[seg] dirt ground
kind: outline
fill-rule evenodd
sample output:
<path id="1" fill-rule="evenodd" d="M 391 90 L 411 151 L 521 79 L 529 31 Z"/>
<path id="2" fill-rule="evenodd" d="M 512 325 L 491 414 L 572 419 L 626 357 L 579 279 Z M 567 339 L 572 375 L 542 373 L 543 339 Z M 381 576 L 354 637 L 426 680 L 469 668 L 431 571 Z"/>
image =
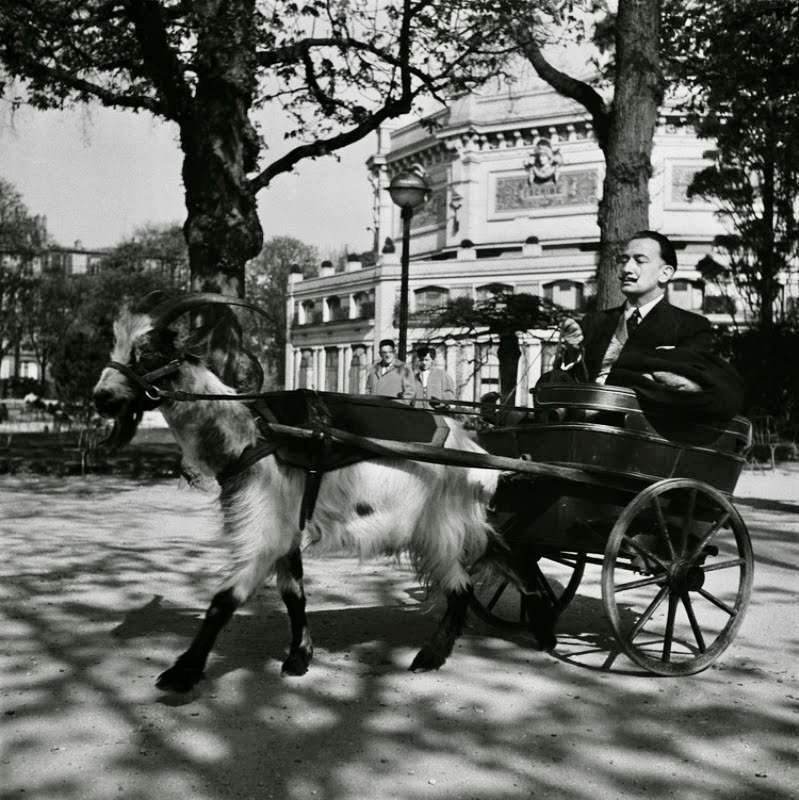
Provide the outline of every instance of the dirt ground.
<path id="1" fill-rule="evenodd" d="M 112 478 L 0 478 L 0 606 L 2 646 L 0 653 L 0 797 L 42 800 L 286 799 L 290 800 L 441 799 L 462 800 L 636 798 L 695 800 L 786 800 L 799 797 L 799 615 L 797 609 L 799 554 L 799 470 L 744 472 L 735 496 L 755 542 L 756 568 L 752 601 L 737 639 L 716 664 L 696 677 L 662 678 L 642 675 L 617 652 L 600 604 L 599 567 L 590 567 L 575 599 L 559 622 L 560 645 L 551 655 L 473 621 L 442 671 L 413 675 L 406 668 L 436 621 L 408 569 L 389 561 L 361 563 L 349 558 L 306 559 L 307 590 L 316 654 L 310 672 L 302 678 L 281 678 L 280 665 L 288 642 L 282 602 L 268 586 L 237 616 L 219 640 L 204 682 L 187 697 L 162 695 L 153 680 L 181 652 L 205 608 L 224 564 L 212 498 L 173 481 L 149 484 Z"/>

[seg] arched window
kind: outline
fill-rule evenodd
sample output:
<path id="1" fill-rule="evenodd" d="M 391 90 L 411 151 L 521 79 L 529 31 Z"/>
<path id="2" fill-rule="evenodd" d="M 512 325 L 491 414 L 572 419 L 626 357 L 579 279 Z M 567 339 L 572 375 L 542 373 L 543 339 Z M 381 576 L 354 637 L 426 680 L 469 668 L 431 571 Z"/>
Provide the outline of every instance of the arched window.
<path id="1" fill-rule="evenodd" d="M 355 308 L 355 316 L 359 319 L 370 319 L 374 318 L 374 289 L 367 292 L 362 292 L 356 293 L 353 297 L 353 301 Z"/>
<path id="2" fill-rule="evenodd" d="M 304 300 L 301 305 L 300 324 L 305 325 L 312 324 L 318 320 L 316 318 L 318 314 L 316 308 L 316 303 L 312 300 Z"/>
<path id="3" fill-rule="evenodd" d="M 327 347 L 325 350 L 325 390 L 334 392 L 339 390 L 338 383 L 339 353 L 338 347 Z"/>
<path id="4" fill-rule="evenodd" d="M 298 380 L 298 388 L 307 388 L 311 387 L 312 383 L 313 357 L 313 351 L 309 349 L 303 349 L 301 352 Z"/>
<path id="5" fill-rule="evenodd" d="M 343 301 L 339 296 L 329 296 L 326 300 L 327 321 L 334 321 L 346 319 L 348 315 L 348 309 L 346 299 Z"/>
<path id="6" fill-rule="evenodd" d="M 350 364 L 348 386 L 349 393 L 356 394 L 361 394 L 365 392 L 365 388 L 367 368 L 366 350 L 364 346 L 353 346 Z"/>
<path id="7" fill-rule="evenodd" d="M 582 310 L 584 306 L 584 298 L 583 283 L 570 280 L 557 280 L 543 285 L 544 297 L 554 303 L 564 308 L 572 310 Z"/>
<path id="8" fill-rule="evenodd" d="M 427 286 L 414 291 L 415 301 L 415 311 L 420 312 L 441 308 L 447 304 L 449 297 L 449 289 L 438 286 Z"/>
<path id="9" fill-rule="evenodd" d="M 677 279 L 671 281 L 668 285 L 668 299 L 671 304 L 687 310 L 701 310 L 703 307 L 704 293 L 704 282 L 685 279 Z"/>
<path id="10" fill-rule="evenodd" d="M 492 391 L 499 392 L 499 360 L 497 352 L 497 345 L 493 344 L 484 344 L 478 346 L 479 362 L 475 383 L 475 395 L 474 400 L 478 400 L 485 394 Z"/>
<path id="11" fill-rule="evenodd" d="M 493 282 L 488 284 L 476 287 L 475 294 L 476 300 L 479 302 L 484 302 L 499 294 L 506 294 L 514 292 L 514 287 L 508 284 Z"/>

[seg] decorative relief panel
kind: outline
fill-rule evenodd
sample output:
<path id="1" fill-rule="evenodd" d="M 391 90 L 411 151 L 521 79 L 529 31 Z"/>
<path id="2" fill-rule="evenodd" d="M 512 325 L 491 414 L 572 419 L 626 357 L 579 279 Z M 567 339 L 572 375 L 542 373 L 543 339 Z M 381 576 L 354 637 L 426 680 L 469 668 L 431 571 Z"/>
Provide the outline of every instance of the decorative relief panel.
<path id="1" fill-rule="evenodd" d="M 494 206 L 495 212 L 502 212 L 529 209 L 543 209 L 574 206 L 593 205 L 598 202 L 599 171 L 594 168 L 560 173 L 556 182 L 537 183 L 529 181 L 527 176 L 523 175 L 497 178 L 495 190 Z"/>
<path id="2" fill-rule="evenodd" d="M 672 165 L 671 172 L 670 197 L 670 202 L 675 203 L 691 203 L 694 201 L 688 197 L 687 191 L 692 181 L 695 174 L 700 171 L 703 167 L 698 165 Z"/>
<path id="3" fill-rule="evenodd" d="M 428 226 L 436 226 L 446 224 L 446 186 L 441 188 L 433 190 L 427 202 L 415 211 L 411 221 L 411 228 L 415 229 Z"/>

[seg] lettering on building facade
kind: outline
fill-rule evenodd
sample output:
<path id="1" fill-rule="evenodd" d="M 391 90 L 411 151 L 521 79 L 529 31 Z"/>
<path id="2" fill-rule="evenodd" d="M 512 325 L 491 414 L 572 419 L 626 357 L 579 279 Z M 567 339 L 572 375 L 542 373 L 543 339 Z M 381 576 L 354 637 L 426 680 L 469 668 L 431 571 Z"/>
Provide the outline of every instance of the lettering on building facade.
<path id="1" fill-rule="evenodd" d="M 494 206 L 495 212 L 501 212 L 531 209 L 543 209 L 596 204 L 598 197 L 599 171 L 595 169 L 588 169 L 559 174 L 557 181 L 529 182 L 527 175 L 522 175 L 496 178 Z"/>

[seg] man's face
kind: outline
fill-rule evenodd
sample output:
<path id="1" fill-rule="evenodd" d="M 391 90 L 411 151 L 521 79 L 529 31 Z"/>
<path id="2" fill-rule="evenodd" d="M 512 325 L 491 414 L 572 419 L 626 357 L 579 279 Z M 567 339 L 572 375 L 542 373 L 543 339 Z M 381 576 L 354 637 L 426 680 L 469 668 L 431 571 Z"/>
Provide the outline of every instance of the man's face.
<path id="1" fill-rule="evenodd" d="M 394 359 L 394 349 L 391 347 L 383 345 L 379 350 L 379 354 L 381 363 L 385 366 L 391 365 Z"/>
<path id="2" fill-rule="evenodd" d="M 429 370 L 432 366 L 433 360 L 432 356 L 428 353 L 423 357 L 419 360 L 419 369 L 423 371 Z"/>
<path id="3" fill-rule="evenodd" d="M 631 239 L 617 261 L 622 293 L 635 305 L 644 305 L 660 296 L 665 290 L 666 285 L 674 272 L 674 268 L 664 262 L 660 254 L 660 246 L 655 240 L 647 238 Z"/>

